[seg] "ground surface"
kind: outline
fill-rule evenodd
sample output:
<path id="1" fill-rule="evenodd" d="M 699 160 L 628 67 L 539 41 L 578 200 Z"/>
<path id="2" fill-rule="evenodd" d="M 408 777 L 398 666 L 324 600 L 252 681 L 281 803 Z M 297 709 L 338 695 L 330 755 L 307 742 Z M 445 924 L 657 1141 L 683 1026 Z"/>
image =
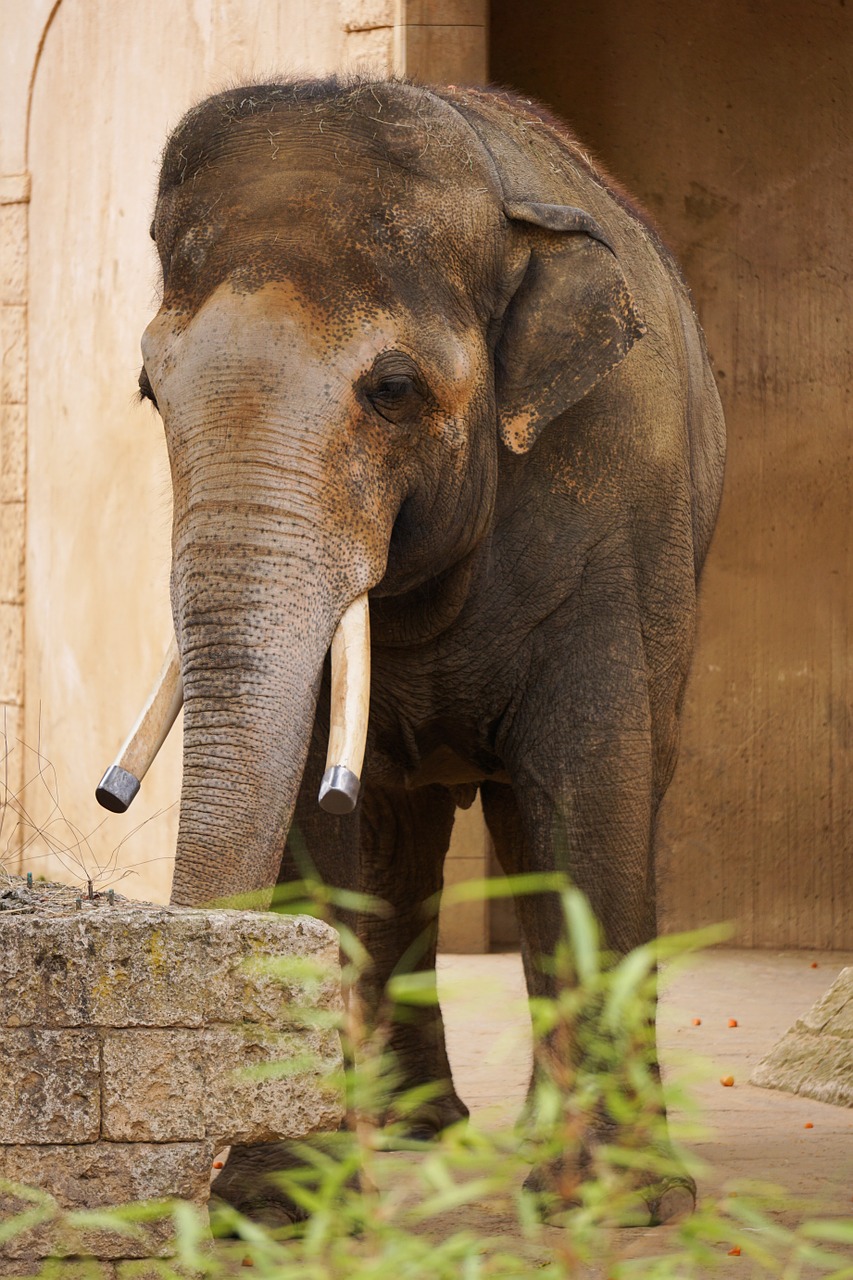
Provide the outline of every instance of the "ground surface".
<path id="1" fill-rule="evenodd" d="M 845 964 L 853 963 L 853 953 L 828 953 L 715 950 L 689 960 L 689 967 L 665 980 L 659 1020 L 659 1040 L 666 1077 L 689 1077 L 709 1133 L 689 1144 L 709 1166 L 700 1183 L 700 1196 L 714 1195 L 741 1178 L 768 1181 L 817 1202 L 822 1215 L 848 1217 L 853 1211 L 853 1111 L 747 1084 L 752 1068 L 790 1026 L 827 990 Z M 479 1124 L 489 1126 L 511 1122 L 523 1102 L 530 1062 L 529 1030 L 520 960 L 516 954 L 478 956 L 447 956 L 440 958 L 439 973 L 450 1055 L 457 1087 Z M 618 1231 L 618 1251 L 633 1257 L 664 1253 L 675 1229 Z M 447 1229 L 469 1226 L 488 1231 L 511 1231 L 512 1225 L 484 1207 L 482 1211 L 460 1210 Z M 727 1258 L 729 1240 L 717 1243 L 724 1274 L 751 1275 L 748 1258 Z M 797 1213 L 789 1210 L 776 1216 L 789 1225 L 796 1225 Z M 721 1087 L 720 1077 L 733 1075 L 734 1087 Z M 557 1248 L 560 1234 L 556 1228 L 547 1232 Z"/>

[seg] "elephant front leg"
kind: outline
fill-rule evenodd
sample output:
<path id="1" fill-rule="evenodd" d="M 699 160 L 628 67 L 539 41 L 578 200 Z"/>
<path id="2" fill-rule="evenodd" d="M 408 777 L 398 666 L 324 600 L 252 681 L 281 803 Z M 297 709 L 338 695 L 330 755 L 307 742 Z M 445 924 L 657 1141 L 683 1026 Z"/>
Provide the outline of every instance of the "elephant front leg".
<path id="1" fill-rule="evenodd" d="M 367 1032 L 386 1054 L 388 1092 L 377 1108 L 383 1122 L 399 1122 L 407 1136 L 429 1139 L 454 1122 L 467 1117 L 469 1111 L 454 1090 L 446 1049 L 443 1021 L 435 990 L 435 969 L 438 923 L 438 908 L 444 858 L 449 846 L 455 811 L 455 803 L 446 788 L 432 785 L 415 791 L 367 789 L 361 814 L 361 890 L 385 904 L 375 913 L 364 913 L 358 931 L 370 960 L 359 984 L 360 1007 Z M 427 1002 L 409 1003 L 391 1000 L 387 986 L 393 975 L 424 975 L 417 980 L 426 984 Z M 423 1093 L 416 1105 L 411 1107 L 413 1089 Z"/>
<path id="2" fill-rule="evenodd" d="M 331 923 L 352 929 L 357 925 L 354 913 L 340 905 L 334 890 L 354 891 L 358 885 L 358 814 L 336 816 L 321 810 L 316 800 L 325 765 L 327 732 L 322 725 L 315 725 L 304 775 L 278 879 L 281 910 L 286 910 L 303 896 L 302 881 L 318 881 L 325 902 L 318 899 L 312 906 Z M 274 1228 L 306 1218 L 306 1212 L 290 1198 L 283 1185 L 283 1175 L 305 1169 L 304 1161 L 289 1142 L 280 1141 L 249 1146 L 233 1145 L 224 1168 L 212 1184 L 212 1196 L 239 1210 L 245 1216 Z M 322 1149 L 329 1137 L 319 1133 L 310 1139 Z M 295 898 L 288 892 L 287 885 L 300 884 Z M 329 1151 L 336 1150 L 332 1139 Z"/>
<path id="3" fill-rule="evenodd" d="M 604 952 L 615 960 L 654 937 L 656 920 L 652 847 L 656 789 L 652 724 L 643 673 L 638 666 L 633 697 L 620 703 L 609 688 L 541 688 L 530 697 L 538 705 L 520 716 L 510 766 L 513 788 L 488 784 L 481 787 L 485 816 L 501 862 L 509 872 L 565 872 L 573 885 L 583 890 L 599 923 Z M 625 1045 L 603 1025 L 595 998 L 575 1006 L 537 1046 L 527 1117 L 535 1116 L 537 1084 L 546 1078 L 563 1092 L 564 1151 L 534 1168 L 526 1185 L 544 1196 L 557 1211 L 580 1203 L 581 1182 L 597 1174 L 599 1151 L 614 1144 L 654 1155 L 669 1171 L 639 1170 L 633 1175 L 634 1201 L 618 1219 L 645 1225 L 669 1221 L 693 1208 L 696 1185 L 677 1164 L 666 1135 L 666 1120 L 654 1047 L 654 1010 L 644 1046 L 637 1046 L 637 1054 L 651 1055 L 645 1091 L 631 1097 Z M 558 1001 L 564 987 L 577 984 L 560 898 L 556 894 L 539 894 L 517 900 L 529 994 Z M 578 1109 L 585 1078 L 597 1100 L 585 1113 Z M 620 673 L 623 694 L 627 677 L 624 667 Z"/>

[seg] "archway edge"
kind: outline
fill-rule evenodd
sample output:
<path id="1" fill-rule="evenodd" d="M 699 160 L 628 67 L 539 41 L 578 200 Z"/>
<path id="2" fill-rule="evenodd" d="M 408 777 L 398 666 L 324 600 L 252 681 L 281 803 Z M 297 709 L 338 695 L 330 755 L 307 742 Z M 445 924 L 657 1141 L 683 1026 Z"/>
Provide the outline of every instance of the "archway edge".
<path id="1" fill-rule="evenodd" d="M 1 0 L 0 5 L 0 110 L 5 126 L 0 136 L 0 191 L 3 203 L 16 203 L 28 197 L 28 185 L 24 182 L 11 180 L 28 172 L 30 103 L 41 56 L 49 31 L 63 0 L 29 0 L 25 6 L 14 0 Z"/>

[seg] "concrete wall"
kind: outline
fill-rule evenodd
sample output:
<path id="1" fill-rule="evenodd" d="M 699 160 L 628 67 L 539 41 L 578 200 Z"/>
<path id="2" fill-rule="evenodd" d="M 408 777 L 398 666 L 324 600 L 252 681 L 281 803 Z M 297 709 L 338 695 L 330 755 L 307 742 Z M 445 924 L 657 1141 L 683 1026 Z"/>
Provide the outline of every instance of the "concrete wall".
<path id="1" fill-rule="evenodd" d="M 180 787 L 180 721 L 128 816 L 105 815 L 93 799 L 93 788 L 132 723 L 158 670 L 171 628 L 168 601 L 170 485 L 162 431 L 155 411 L 135 402 L 140 334 L 156 308 L 157 257 L 148 237 L 160 152 L 168 130 L 195 100 L 227 84 L 284 72 L 323 73 L 342 68 L 407 71 L 423 79 L 483 80 L 485 73 L 486 0 L 151 0 L 145 5 L 103 0 L 0 0 L 0 560 L 0 732 L 8 726 L 7 786 L 19 799 L 7 806 L 0 831 L 0 864 L 78 882 L 101 871 L 112 884 L 124 868 L 133 872 L 121 889 L 132 896 L 164 900 L 168 894 Z M 477 874 L 482 865 L 482 831 L 475 826 L 473 838 L 457 837 L 455 862 Z M 472 936 L 470 907 L 450 917 L 445 933 Z M 473 931 L 482 946 L 484 925 L 479 916 Z"/>
<path id="2" fill-rule="evenodd" d="M 704 580 L 700 639 L 686 709 L 681 762 L 665 808 L 661 889 L 666 923 L 679 929 L 722 918 L 737 920 L 739 942 L 765 946 L 848 947 L 853 923 L 853 885 L 849 853 L 853 799 L 853 719 L 851 715 L 851 533 L 853 360 L 851 146 L 853 110 L 853 12 L 829 0 L 714 0 L 688 5 L 670 0 L 545 0 L 522 10 L 509 0 L 492 0 L 492 78 L 538 96 L 562 113 L 618 177 L 645 202 L 683 263 L 704 323 L 729 425 L 730 459 L 722 515 Z"/>

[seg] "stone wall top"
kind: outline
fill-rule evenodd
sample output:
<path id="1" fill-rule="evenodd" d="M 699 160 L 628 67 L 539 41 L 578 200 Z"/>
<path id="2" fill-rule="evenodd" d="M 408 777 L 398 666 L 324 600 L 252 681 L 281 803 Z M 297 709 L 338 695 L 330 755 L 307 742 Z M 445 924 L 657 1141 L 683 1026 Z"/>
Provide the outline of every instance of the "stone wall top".
<path id="1" fill-rule="evenodd" d="M 336 1007 L 339 1000 L 338 936 L 330 926 L 310 917 L 226 910 L 202 910 L 137 903 L 115 895 L 111 904 L 105 894 L 75 907 L 76 890 L 37 882 L 29 892 L 23 880 L 11 879 L 6 889 L 0 888 L 0 1027 L 54 1029 L 84 1027 L 199 1027 L 251 1022 L 281 1029 L 299 1025 L 301 1007 Z M 274 977 L 271 968 L 279 956 L 287 956 L 283 973 L 278 963 Z"/>

